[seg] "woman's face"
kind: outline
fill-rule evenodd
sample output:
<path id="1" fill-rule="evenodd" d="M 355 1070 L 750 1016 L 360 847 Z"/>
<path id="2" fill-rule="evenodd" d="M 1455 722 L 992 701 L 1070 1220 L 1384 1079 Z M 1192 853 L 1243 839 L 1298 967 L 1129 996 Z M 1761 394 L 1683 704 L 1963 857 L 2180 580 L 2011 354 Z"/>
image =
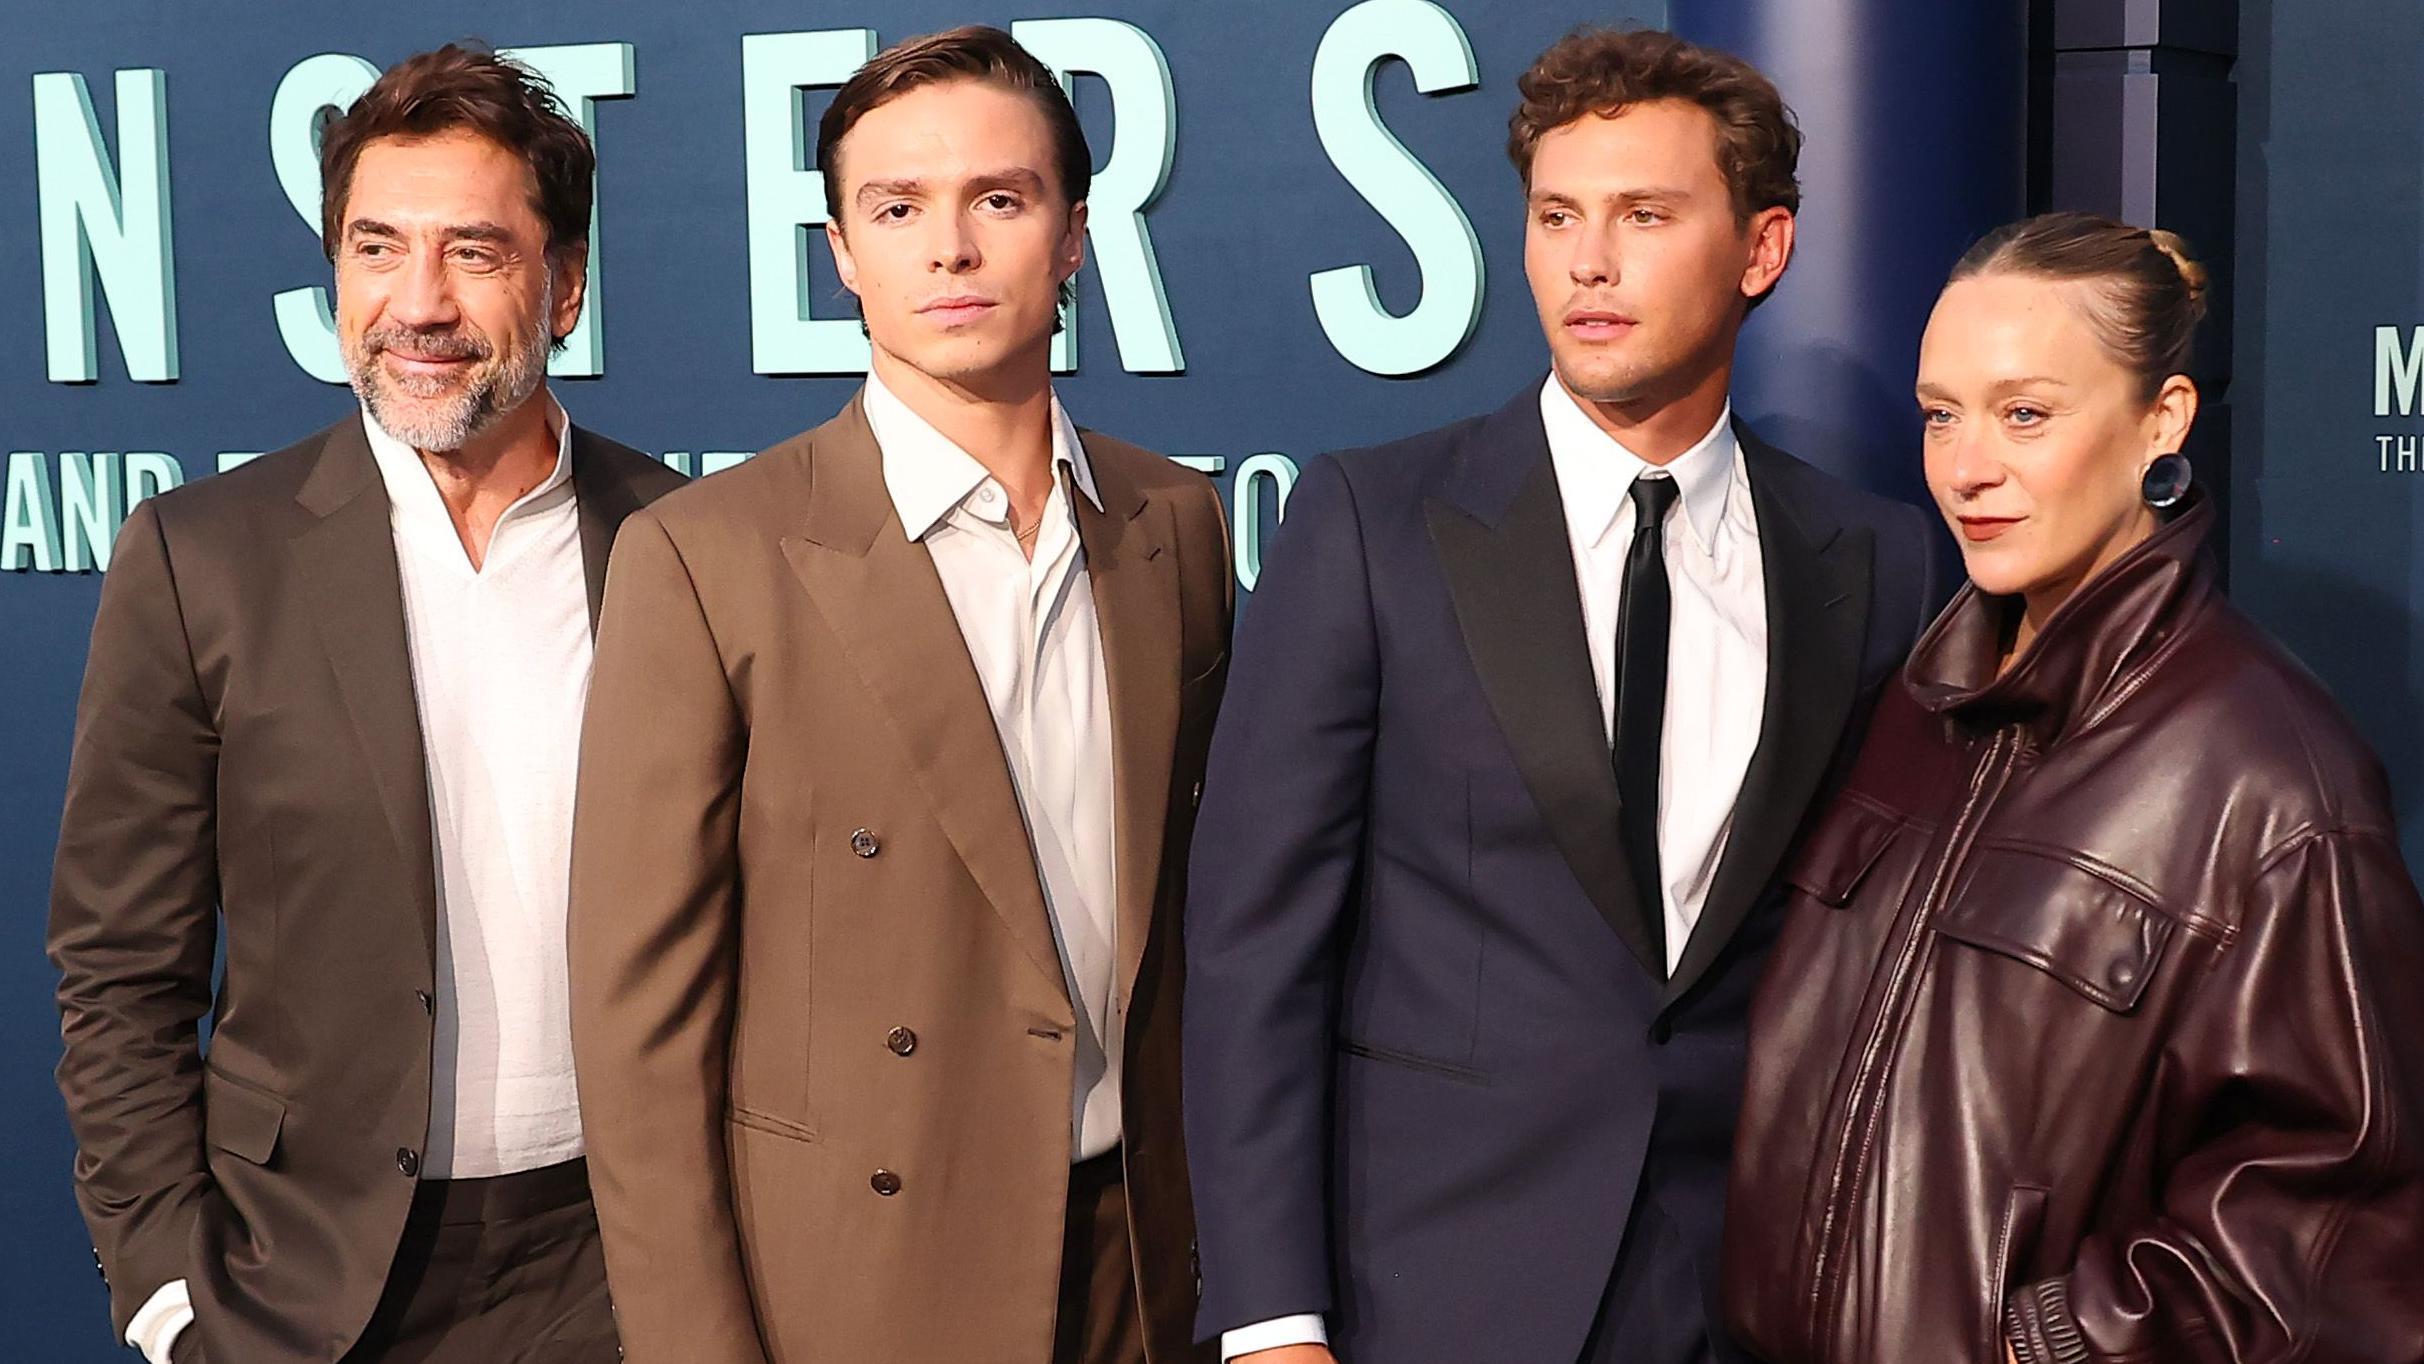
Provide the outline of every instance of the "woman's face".
<path id="1" fill-rule="evenodd" d="M 2157 520 L 2140 492 L 2145 471 L 2156 458 L 2179 449 L 2195 416 L 2196 391 L 2186 376 L 2169 376 L 2151 403 L 2140 379 L 2106 350 L 2089 318 L 2096 285 L 2005 272 L 1968 277 L 1948 285 L 1933 311 L 1922 342 L 1916 395 L 1925 426 L 1925 474 L 1932 496 L 1960 544 L 1968 575 L 1985 593 L 2025 597 L 2029 620 L 2040 623 L 2069 593 L 2150 534 Z"/>

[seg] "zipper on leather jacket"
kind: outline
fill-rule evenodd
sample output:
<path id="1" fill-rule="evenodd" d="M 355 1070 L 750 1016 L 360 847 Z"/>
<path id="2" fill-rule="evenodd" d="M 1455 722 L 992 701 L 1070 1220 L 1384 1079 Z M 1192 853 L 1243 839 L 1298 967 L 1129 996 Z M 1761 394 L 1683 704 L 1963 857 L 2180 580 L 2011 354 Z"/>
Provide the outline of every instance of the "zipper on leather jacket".
<path id="1" fill-rule="evenodd" d="M 1856 1196 L 1867 1172 L 1870 1147 L 1874 1140 L 1889 1044 L 1899 1032 L 1910 986 L 1925 950 L 1927 925 L 1932 921 L 1988 807 L 1999 792 L 2018 744 L 2019 729 L 1997 730 L 1972 776 L 1970 786 L 1924 894 L 1895 930 L 1899 940 L 1891 944 L 1895 960 L 1881 1001 L 1860 1044 L 1859 1059 L 1824 1195 L 1822 1225 L 1808 1283 L 1808 1322 L 1812 1347 L 1822 1350 L 1832 1331 L 1826 1285 L 1850 1239 L 1849 1201 Z"/>

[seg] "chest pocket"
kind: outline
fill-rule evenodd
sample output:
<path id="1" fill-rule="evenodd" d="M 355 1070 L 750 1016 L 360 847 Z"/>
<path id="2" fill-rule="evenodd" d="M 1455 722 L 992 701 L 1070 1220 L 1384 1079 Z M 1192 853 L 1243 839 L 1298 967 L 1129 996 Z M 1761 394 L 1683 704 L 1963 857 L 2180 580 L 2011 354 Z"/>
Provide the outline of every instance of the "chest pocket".
<path id="1" fill-rule="evenodd" d="M 2136 1009 L 2165 954 L 2177 925 L 2136 892 L 2058 855 L 2007 846 L 1980 845 L 1935 926 L 1940 935 L 2026 964 L 2050 975 L 2086 999 L 2111 1011 L 2126 1013 Z"/>
<path id="2" fill-rule="evenodd" d="M 1902 819 L 1853 795 L 1842 796 L 1805 838 L 1788 863 L 1783 879 L 1792 887 L 1831 907 L 1843 908 L 1882 860 L 1904 827 Z"/>

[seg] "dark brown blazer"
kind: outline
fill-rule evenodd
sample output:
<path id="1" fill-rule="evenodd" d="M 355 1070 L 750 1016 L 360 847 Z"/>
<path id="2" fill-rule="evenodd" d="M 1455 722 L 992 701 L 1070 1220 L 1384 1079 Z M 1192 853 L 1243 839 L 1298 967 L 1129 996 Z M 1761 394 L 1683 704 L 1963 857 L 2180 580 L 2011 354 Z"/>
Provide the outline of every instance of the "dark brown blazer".
<path id="1" fill-rule="evenodd" d="M 626 1356 L 632 1364 L 1035 1364 L 1051 1358 L 1070 1160 L 1075 1020 L 1013 783 L 981 685 L 928 550 L 906 537 L 886 490 L 874 436 L 857 401 L 831 422 L 637 514 L 620 535 L 599 641 L 576 815 L 571 943 L 574 1038 L 592 1177 Z M 1201 475 L 1115 440 L 1083 437 L 1105 510 L 1077 504 L 1110 691 L 1116 832 L 1117 1007 L 1124 1013 L 1123 1145 L 1140 1298 L 1154 1364 L 1200 1359 L 1190 1342 L 1192 1217 L 1179 1113 L 1180 891 L 1202 764 L 1225 673 L 1233 581 L 1217 493 Z"/>
<path id="2" fill-rule="evenodd" d="M 347 1351 L 379 1299 L 406 1218 L 429 1118 L 436 897 L 424 757 L 387 496 L 358 416 L 298 444 L 138 504 L 120 532 L 105 579 L 78 711 L 47 943 L 57 969 L 65 1054 L 57 1073 L 78 1145 L 75 1185 L 109 1289 L 116 1332 L 166 1282 L 188 1280 L 199 1337 L 213 1358 L 255 1364 L 327 1364 Z M 594 620 L 613 532 L 626 515 L 682 481 L 660 462 L 575 427 L 571 453 Z M 225 977 L 213 991 L 214 951 L 224 946 Z M 195 1025 L 212 1016 L 207 1056 Z"/>

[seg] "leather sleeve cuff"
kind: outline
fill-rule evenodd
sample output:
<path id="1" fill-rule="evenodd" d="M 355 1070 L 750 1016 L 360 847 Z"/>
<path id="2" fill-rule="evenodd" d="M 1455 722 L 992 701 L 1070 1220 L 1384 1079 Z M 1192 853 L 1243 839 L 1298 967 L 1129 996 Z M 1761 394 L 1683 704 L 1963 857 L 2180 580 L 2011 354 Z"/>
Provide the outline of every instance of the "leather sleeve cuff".
<path id="1" fill-rule="evenodd" d="M 2014 1290 L 2007 1304 L 2004 1323 L 2005 1335 L 2019 1364 L 2088 1364 L 2093 1358 L 2071 1309 L 2066 1282 L 2058 1277 Z"/>

